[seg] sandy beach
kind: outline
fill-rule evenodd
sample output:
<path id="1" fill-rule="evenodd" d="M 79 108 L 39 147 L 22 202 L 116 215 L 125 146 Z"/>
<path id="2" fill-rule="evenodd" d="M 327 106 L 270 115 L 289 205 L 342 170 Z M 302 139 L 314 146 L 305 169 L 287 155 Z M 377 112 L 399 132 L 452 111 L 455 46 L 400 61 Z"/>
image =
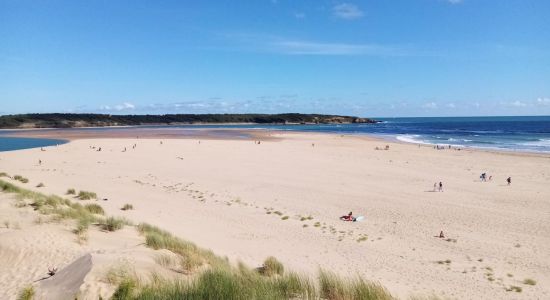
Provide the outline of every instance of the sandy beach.
<path id="1" fill-rule="evenodd" d="M 156 138 L 70 136 L 70 143 L 57 146 L 0 153 L 0 172 L 22 175 L 31 181 L 25 184 L 8 179 L 20 186 L 49 194 L 64 195 L 68 188 L 97 192 L 98 200 L 75 200 L 84 203 L 98 203 L 111 215 L 122 216 L 134 222 L 149 222 L 227 258 L 234 262 L 241 261 L 251 266 L 259 266 L 266 257 L 275 256 L 290 269 L 312 275 L 321 267 L 344 276 L 359 275 L 382 284 L 394 295 L 401 298 L 435 295 L 445 299 L 550 299 L 550 155 L 509 153 L 474 150 L 435 150 L 431 146 L 388 142 L 367 137 L 301 133 L 256 133 L 236 138 L 194 134 L 182 139 L 169 138 L 169 134 Z M 13 293 L 31 278 L 40 277 L 39 270 L 46 269 L 48 263 L 36 257 L 48 257 L 61 267 L 90 252 L 108 249 L 112 243 L 99 236 L 86 246 L 55 235 L 72 235 L 53 225 L 36 225 L 26 215 L 34 212 L 12 209 L 9 196 L 0 194 L 0 221 L 18 222 L 21 228 L 0 228 L 0 267 L 4 272 L 0 285 L 0 298 L 15 299 Z M 344 222 L 338 218 L 350 212 L 365 219 L 360 222 Z M 97 296 L 102 285 L 88 284 L 85 290 Z M 137 249 L 147 266 L 148 249 Z M 492 181 L 481 182 L 478 176 L 485 171 Z M 435 182 L 443 182 L 443 192 L 434 191 Z M 127 202 L 135 208 L 126 212 L 119 209 Z M 126 240 L 136 239 L 133 233 L 121 232 Z M 521 286 L 522 292 L 506 291 L 510 286 Z M 535 279 L 536 285 L 523 284 L 524 279 Z M 513 184 L 507 186 L 506 179 L 510 175 Z M 8 259 L 8 252 L 19 259 Z M 387 146 L 390 150 L 374 150 Z M 436 237 L 444 231 L 445 238 Z"/>

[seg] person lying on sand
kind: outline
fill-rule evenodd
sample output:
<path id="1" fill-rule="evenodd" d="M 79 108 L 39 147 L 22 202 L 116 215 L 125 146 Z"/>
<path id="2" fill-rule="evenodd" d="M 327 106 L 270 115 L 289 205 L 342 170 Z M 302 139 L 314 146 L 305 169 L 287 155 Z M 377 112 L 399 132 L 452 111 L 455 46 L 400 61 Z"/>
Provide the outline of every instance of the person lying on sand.
<path id="1" fill-rule="evenodd" d="M 357 218 L 353 217 L 352 212 L 348 212 L 350 213 L 347 215 L 341 216 L 340 219 L 344 221 L 351 221 L 355 222 Z"/>

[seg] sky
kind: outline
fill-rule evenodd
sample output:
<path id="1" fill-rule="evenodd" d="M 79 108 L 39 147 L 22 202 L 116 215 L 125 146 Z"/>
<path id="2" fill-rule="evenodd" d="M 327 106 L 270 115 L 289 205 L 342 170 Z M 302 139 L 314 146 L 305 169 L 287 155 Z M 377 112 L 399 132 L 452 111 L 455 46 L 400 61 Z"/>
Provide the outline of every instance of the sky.
<path id="1" fill-rule="evenodd" d="M 54 112 L 124 114 L 208 113 L 273 113 L 292 112 L 338 114 L 371 117 L 518 115 L 550 115 L 550 0 L 375 0 L 353 1 L 311 0 L 124 1 L 120 0 L 60 1 L 0 0 L 0 114 L 37 113 Z"/>

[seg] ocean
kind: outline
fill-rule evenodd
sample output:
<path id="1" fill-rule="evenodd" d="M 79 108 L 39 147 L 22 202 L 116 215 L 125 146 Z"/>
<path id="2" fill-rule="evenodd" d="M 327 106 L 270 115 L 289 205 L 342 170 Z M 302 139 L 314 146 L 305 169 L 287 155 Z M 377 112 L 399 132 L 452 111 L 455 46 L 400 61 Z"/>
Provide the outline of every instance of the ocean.
<path id="1" fill-rule="evenodd" d="M 331 124 L 309 125 L 263 125 L 259 124 L 241 125 L 187 125 L 169 126 L 170 128 L 208 128 L 212 129 L 223 128 L 257 129 L 290 131 L 323 132 L 343 134 L 370 135 L 386 139 L 412 143 L 442 145 L 451 145 L 457 147 L 466 147 L 512 151 L 533 152 L 550 152 L 550 116 L 521 116 L 517 117 L 432 117 L 410 118 L 375 118 L 383 122 L 375 124 Z M 0 151 L 47 146 L 63 143 L 59 140 L 10 138 L 0 137 Z M 135 126 L 127 128 L 87 128 L 78 130 L 106 131 L 135 130 Z M 140 126 L 139 129 L 150 128 L 160 128 L 168 126 Z"/>

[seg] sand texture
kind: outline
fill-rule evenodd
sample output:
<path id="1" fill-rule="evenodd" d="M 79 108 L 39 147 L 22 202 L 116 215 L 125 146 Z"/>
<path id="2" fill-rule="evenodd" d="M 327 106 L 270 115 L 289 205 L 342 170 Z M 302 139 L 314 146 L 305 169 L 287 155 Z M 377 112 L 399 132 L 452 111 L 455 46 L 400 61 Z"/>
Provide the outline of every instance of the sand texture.
<path id="1" fill-rule="evenodd" d="M 253 140 L 143 139 L 79 139 L 60 146 L 0 153 L 0 172 L 27 177 L 31 182 L 18 185 L 43 192 L 63 195 L 69 188 L 96 192 L 99 200 L 73 200 L 85 203 L 99 203 L 109 215 L 122 216 L 133 221 L 151 223 L 234 261 L 240 260 L 251 266 L 258 266 L 268 256 L 274 255 L 290 269 L 311 274 L 322 268 L 347 276 L 360 275 L 384 285 L 395 295 L 404 298 L 414 295 L 433 295 L 453 299 L 550 299 L 550 156 L 467 150 L 435 150 L 431 147 L 387 142 L 368 138 L 325 134 L 279 134 L 257 145 Z M 129 229 L 106 237 L 97 231 L 86 246 L 75 243 L 73 234 L 61 224 L 35 224 L 28 210 L 11 207 L 9 196 L 1 196 L 0 221 L 19 222 L 21 229 L 0 227 L 0 298 L 9 298 L 25 284 L 41 278 L 51 265 L 67 267 L 71 282 L 66 289 L 90 295 L 107 294 L 108 289 L 93 279 L 94 272 L 124 258 L 130 250 L 141 255 L 140 265 L 154 264 L 148 249 L 141 246 L 137 234 Z M 362 222 L 342 222 L 339 217 L 349 212 L 366 217 Z M 483 171 L 493 178 L 488 182 L 480 182 L 479 176 Z M 434 183 L 442 181 L 443 192 L 433 192 Z M 43 280 L 37 289 L 48 292 L 48 280 Z M 511 286 L 522 286 L 522 292 L 505 291 Z M 522 284 L 527 277 L 536 280 L 536 285 Z M 127 202 L 135 208 L 124 211 L 120 209 Z M 115 234 L 119 244 L 110 248 Z M 512 184 L 507 186 L 505 179 L 512 176 Z M 374 150 L 389 144 L 389 150 Z M 446 238 L 437 238 L 441 230 Z M 113 258 L 105 259 L 110 250 Z"/>

